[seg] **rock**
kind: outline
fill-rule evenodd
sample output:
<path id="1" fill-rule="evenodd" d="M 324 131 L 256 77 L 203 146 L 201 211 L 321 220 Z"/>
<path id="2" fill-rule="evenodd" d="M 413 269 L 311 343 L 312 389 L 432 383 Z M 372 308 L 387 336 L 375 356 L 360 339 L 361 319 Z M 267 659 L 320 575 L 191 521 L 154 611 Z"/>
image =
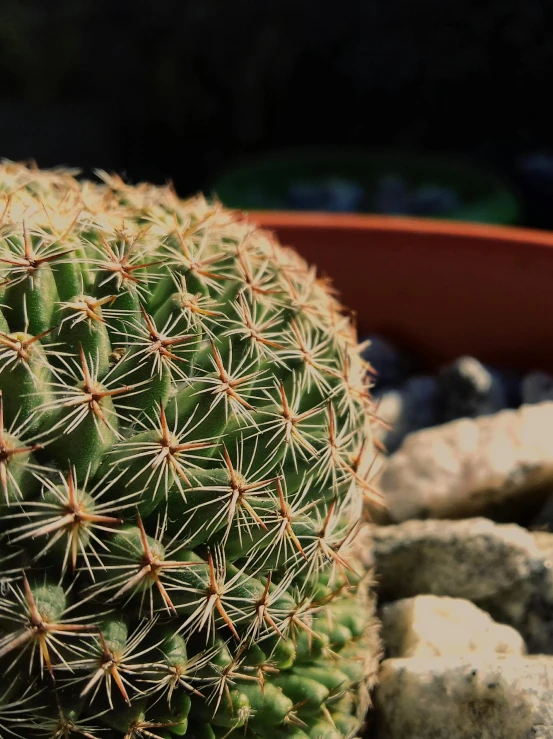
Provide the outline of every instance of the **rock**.
<path id="1" fill-rule="evenodd" d="M 522 585 L 532 574 L 535 560 L 539 559 L 540 553 L 532 534 L 517 525 L 503 525 L 481 518 L 456 521 L 408 521 L 399 525 L 379 526 L 369 524 L 363 527 L 356 538 L 356 555 L 367 569 L 375 569 L 380 600 L 386 601 L 412 597 L 421 594 L 431 594 L 471 600 L 477 603 L 485 599 L 491 604 Z"/>
<path id="2" fill-rule="evenodd" d="M 362 342 L 366 345 L 362 353 L 363 358 L 370 363 L 376 373 L 374 380 L 375 388 L 390 387 L 396 387 L 400 385 L 408 378 L 412 371 L 414 362 L 409 356 L 398 349 L 388 340 L 378 335 L 370 335 Z"/>
<path id="3" fill-rule="evenodd" d="M 553 376 L 541 371 L 536 371 L 525 375 L 521 383 L 521 390 L 522 402 L 526 404 L 533 404 L 545 401 L 553 401 Z"/>
<path id="4" fill-rule="evenodd" d="M 487 655 L 482 657 L 460 657 L 454 656 L 427 658 L 387 659 L 382 664 L 379 684 L 375 696 L 376 724 L 375 739 L 497 739 L 553 739 L 553 657 L 526 657 L 511 656 L 499 658 Z"/>
<path id="5" fill-rule="evenodd" d="M 546 531 L 553 532 L 553 492 L 550 492 L 544 503 L 538 512 L 530 522 L 527 527 L 533 531 Z"/>
<path id="6" fill-rule="evenodd" d="M 436 378 L 429 376 L 418 376 L 409 378 L 399 389 L 384 389 L 374 393 L 374 399 L 377 409 L 377 415 L 387 424 L 387 428 L 381 426 L 378 432 L 378 437 L 384 444 L 389 453 L 395 452 L 408 434 L 435 425 L 438 421 L 435 411 L 437 391 Z"/>
<path id="7" fill-rule="evenodd" d="M 511 624 L 524 638 L 530 653 L 553 654 L 553 534 L 546 532 L 531 532 L 539 554 L 529 559 L 529 576 L 524 581 L 512 584 L 510 588 L 502 593 L 501 597 L 494 596 L 481 599 L 478 604 L 486 610 L 497 620 Z"/>
<path id="8" fill-rule="evenodd" d="M 512 626 L 521 634 L 530 653 L 553 654 L 553 535 L 546 532 L 529 532 L 517 525 L 501 525 L 482 518 L 457 521 L 411 521 L 389 526 L 364 525 L 355 540 L 356 556 L 368 570 L 375 568 L 379 599 L 381 603 L 427 594 L 469 600 L 492 616 L 495 621 Z"/>
<path id="9" fill-rule="evenodd" d="M 532 518 L 553 485 L 553 401 L 535 405 L 526 405 L 517 410 L 506 410 L 494 415 L 471 419 L 464 419 L 410 434 L 397 452 L 391 455 L 380 479 L 380 488 L 386 500 L 392 520 L 401 521 L 412 518 L 454 518 L 481 515 L 502 520 L 518 520 L 518 516 Z"/>
<path id="10" fill-rule="evenodd" d="M 526 604 L 526 608 L 522 616 L 517 623 L 513 618 L 513 626 L 518 629 L 527 641 L 528 647 L 532 653 L 553 654 L 553 552 L 550 551 L 542 560 L 542 566 L 536 571 L 532 580 L 532 590 Z"/>
<path id="11" fill-rule="evenodd" d="M 498 376 L 494 374 L 475 358 L 465 355 L 441 370 L 437 378 L 438 390 L 438 410 L 441 422 L 444 423 L 459 418 L 480 416 L 498 412 L 507 406 L 507 399 L 505 389 Z"/>
<path id="12" fill-rule="evenodd" d="M 541 555 L 547 558 L 553 558 L 553 533 L 544 531 L 532 531 L 531 534 Z"/>
<path id="13" fill-rule="evenodd" d="M 495 623 L 488 614 L 469 601 L 460 598 L 440 597 L 432 595 L 420 595 L 415 597 L 399 600 L 384 606 L 381 611 L 381 635 L 386 648 L 386 655 L 390 657 L 432 657 L 473 653 L 504 654 L 524 654 L 526 650 L 523 639 L 515 629 L 507 625 Z"/>
<path id="14" fill-rule="evenodd" d="M 492 373 L 502 385 L 506 396 L 506 407 L 514 409 L 518 408 L 523 404 L 521 392 L 521 384 L 522 376 L 520 372 L 512 368 L 506 367 L 499 368 L 495 367 L 490 370 Z"/>
<path id="15" fill-rule="evenodd" d="M 433 426 L 439 422 L 436 412 L 436 405 L 438 389 L 437 381 L 435 377 L 427 375 L 418 375 L 410 378 L 404 383 L 401 389 L 405 398 L 406 406 L 406 412 L 409 419 L 409 433 L 429 427 Z"/>
<path id="16" fill-rule="evenodd" d="M 530 530 L 535 530 L 540 529 L 546 531 L 553 532 L 553 493 L 550 493 L 542 507 L 536 516 L 532 520 L 529 525 Z"/>

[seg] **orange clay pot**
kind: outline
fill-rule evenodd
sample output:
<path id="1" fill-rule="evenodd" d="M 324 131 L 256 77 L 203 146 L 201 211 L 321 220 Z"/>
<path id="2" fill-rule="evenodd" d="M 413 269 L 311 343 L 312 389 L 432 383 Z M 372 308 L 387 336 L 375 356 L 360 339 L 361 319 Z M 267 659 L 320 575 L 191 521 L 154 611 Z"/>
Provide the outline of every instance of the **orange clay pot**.
<path id="1" fill-rule="evenodd" d="M 417 353 L 431 368 L 464 354 L 472 355 L 484 362 L 522 370 L 537 369 L 553 370 L 553 233 L 516 228 L 399 217 L 257 211 L 250 213 L 250 219 L 275 232 L 283 244 L 292 245 L 309 261 L 319 266 L 321 274 L 331 276 L 345 304 L 356 312 L 360 336 L 376 332 Z"/>

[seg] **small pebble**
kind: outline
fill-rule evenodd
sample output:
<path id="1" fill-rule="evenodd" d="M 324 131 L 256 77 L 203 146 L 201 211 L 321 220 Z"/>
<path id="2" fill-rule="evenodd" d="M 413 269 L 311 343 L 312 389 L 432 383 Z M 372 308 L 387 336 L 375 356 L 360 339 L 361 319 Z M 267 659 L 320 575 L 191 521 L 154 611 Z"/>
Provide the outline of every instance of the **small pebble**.
<path id="1" fill-rule="evenodd" d="M 528 404 L 532 404 L 548 400 L 553 400 L 553 376 L 541 371 L 536 371 L 528 374 L 524 377 L 521 383 L 521 387 L 522 403 Z"/>
<path id="2" fill-rule="evenodd" d="M 373 378 L 375 390 L 382 388 L 397 388 L 408 379 L 414 368 L 414 360 L 396 347 L 393 343 L 381 336 L 376 334 L 364 337 L 363 343 L 370 342 L 363 351 L 362 355 L 365 360 L 369 362 L 376 372 L 376 376 Z"/>
<path id="3" fill-rule="evenodd" d="M 434 426 L 439 422 L 436 407 L 438 396 L 438 383 L 436 377 L 424 375 L 410 377 L 401 388 L 405 398 L 405 411 L 409 421 L 410 431 L 415 431 Z"/>
<path id="4" fill-rule="evenodd" d="M 443 423 L 462 418 L 473 418 L 479 416 L 492 414 L 508 407 L 506 390 L 498 374 L 492 372 L 478 360 L 469 356 L 463 356 L 441 370 L 438 375 L 438 396 L 437 400 L 439 421 Z"/>
<path id="5" fill-rule="evenodd" d="M 409 434 L 434 425 L 438 422 L 436 411 L 437 385 L 436 378 L 431 376 L 416 376 L 409 378 L 399 389 L 386 389 L 374 392 L 374 398 L 377 404 L 377 414 L 389 427 L 380 427 L 378 437 L 384 444 L 388 453 L 392 453 L 398 449 L 405 437 Z"/>
<path id="6" fill-rule="evenodd" d="M 505 393 L 506 408 L 517 409 L 522 404 L 521 387 L 522 374 L 518 371 L 510 368 L 503 367 L 499 368 L 493 367 L 488 369 L 492 375 L 503 388 Z"/>

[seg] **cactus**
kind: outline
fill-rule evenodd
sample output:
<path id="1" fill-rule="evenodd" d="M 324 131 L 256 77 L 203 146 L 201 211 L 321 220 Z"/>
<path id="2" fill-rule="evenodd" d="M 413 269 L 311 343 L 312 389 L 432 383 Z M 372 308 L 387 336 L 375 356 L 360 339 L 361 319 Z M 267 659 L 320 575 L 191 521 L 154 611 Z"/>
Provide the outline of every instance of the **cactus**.
<path id="1" fill-rule="evenodd" d="M 350 550 L 370 485 L 372 407 L 353 326 L 330 287 L 297 254 L 235 214 L 199 196 L 182 202 L 170 187 L 131 186 L 100 171 L 98 183 L 75 179 L 75 173 L 4 162 L 0 169 L 0 667 L 4 676 L 0 704 L 1 736 L 99 739 L 265 737 L 332 739 L 354 736 L 363 720 L 376 653 L 371 596 Z"/>

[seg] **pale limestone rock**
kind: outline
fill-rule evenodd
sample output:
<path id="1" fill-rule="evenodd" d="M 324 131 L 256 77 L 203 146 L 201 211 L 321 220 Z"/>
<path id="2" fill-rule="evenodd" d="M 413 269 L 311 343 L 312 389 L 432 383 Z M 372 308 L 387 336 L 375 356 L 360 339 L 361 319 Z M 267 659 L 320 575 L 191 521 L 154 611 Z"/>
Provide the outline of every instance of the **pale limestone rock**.
<path id="1" fill-rule="evenodd" d="M 542 556 L 548 555 L 546 556 L 551 560 L 553 560 L 553 533 L 545 531 L 532 531 L 531 534 Z"/>
<path id="2" fill-rule="evenodd" d="M 541 550 L 539 556 L 531 561 L 532 568 L 529 578 L 517 584 L 513 584 L 509 590 L 503 592 L 502 597 L 484 598 L 478 604 L 486 610 L 497 620 L 510 624 L 522 634 L 530 653 L 553 654 L 553 551 L 547 548 Z M 549 547 L 550 543 L 542 539 L 539 545 Z"/>
<path id="3" fill-rule="evenodd" d="M 520 632 L 526 642 L 529 652 L 553 655 L 553 533 L 539 531 L 530 533 L 537 547 L 537 554 L 530 553 L 528 561 L 529 576 L 518 582 L 514 581 L 507 589 L 499 593 L 476 600 L 479 606 L 489 612 L 495 620 L 510 624 Z"/>
<path id="4" fill-rule="evenodd" d="M 553 739 L 553 657 L 492 657 L 487 655 L 481 657 L 452 656 L 428 658 L 387 659 L 382 664 L 379 684 L 375 696 L 376 722 L 375 739 L 498 739 Z"/>
<path id="5" fill-rule="evenodd" d="M 489 615 L 469 601 L 463 599 L 428 595 L 420 595 L 415 597 L 399 600 L 384 606 L 381 611 L 381 633 L 388 657 L 434 657 L 475 653 L 480 654 L 524 654 L 526 650 L 524 642 L 519 633 L 512 627 L 494 622 Z"/>
<path id="6" fill-rule="evenodd" d="M 366 568 L 375 570 L 380 601 L 385 602 L 425 594 L 463 598 L 471 601 L 490 614 L 495 621 L 510 625 L 520 632 L 530 653 L 553 654 L 553 535 L 545 532 L 529 532 L 515 525 L 501 525 L 480 518 L 458 521 L 435 520 L 421 521 L 414 520 L 391 526 L 364 525 L 354 543 L 356 556 Z"/>
<path id="7" fill-rule="evenodd" d="M 409 597 L 420 594 L 446 595 L 475 601 L 501 599 L 503 593 L 519 587 L 533 572 L 534 560 L 539 558 L 539 550 L 531 533 L 516 525 L 496 524 L 486 519 L 478 518 L 456 521 L 434 520 L 414 520 L 395 525 L 385 526 L 367 525 L 359 532 L 355 542 L 356 555 L 368 569 L 375 569 L 380 600 L 385 601 Z"/>
<path id="8" fill-rule="evenodd" d="M 553 483 L 553 402 L 544 402 L 537 405 L 526 405 L 516 410 L 506 410 L 491 416 L 459 420 L 410 434 L 398 451 L 391 455 L 379 481 L 380 488 L 386 500 L 392 520 L 401 521 L 412 518 L 457 518 L 483 514 L 488 515 L 517 504 L 520 498 L 526 506 L 531 498 L 543 499 Z"/>

